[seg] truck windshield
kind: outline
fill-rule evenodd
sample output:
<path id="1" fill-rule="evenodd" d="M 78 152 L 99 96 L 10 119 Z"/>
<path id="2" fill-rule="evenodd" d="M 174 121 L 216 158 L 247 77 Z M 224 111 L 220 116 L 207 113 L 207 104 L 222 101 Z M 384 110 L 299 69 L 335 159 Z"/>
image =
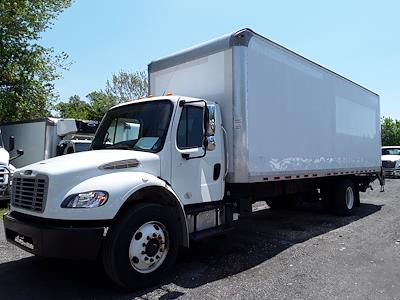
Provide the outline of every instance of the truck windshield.
<path id="1" fill-rule="evenodd" d="M 157 100 L 151 102 L 131 103 L 133 104 L 118 107 L 107 112 L 98 130 L 92 143 L 92 150 L 105 149 L 121 149 L 154 152 L 158 152 L 162 149 L 167 132 L 172 112 L 172 103 L 167 100 Z"/>
<path id="2" fill-rule="evenodd" d="M 382 150 L 382 155 L 400 155 L 400 148 L 385 148 L 383 149 Z"/>

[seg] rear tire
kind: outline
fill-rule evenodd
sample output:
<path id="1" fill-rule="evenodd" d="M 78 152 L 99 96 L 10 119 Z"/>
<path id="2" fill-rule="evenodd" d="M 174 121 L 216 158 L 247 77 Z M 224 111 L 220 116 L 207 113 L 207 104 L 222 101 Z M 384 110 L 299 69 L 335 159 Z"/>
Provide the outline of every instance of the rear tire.
<path id="1" fill-rule="evenodd" d="M 358 200 L 358 190 L 356 190 L 352 180 L 348 179 L 344 179 L 337 182 L 333 202 L 333 212 L 337 215 L 346 216 L 351 215 L 354 211 L 354 209 Z"/>
<path id="2" fill-rule="evenodd" d="M 109 277 L 118 285 L 123 288 L 129 290 L 138 290 L 150 287 L 160 282 L 172 269 L 176 260 L 179 246 L 178 227 L 174 211 L 170 207 L 149 203 L 142 203 L 135 206 L 123 215 L 114 226 L 110 228 L 103 247 L 102 256 L 104 268 Z"/>

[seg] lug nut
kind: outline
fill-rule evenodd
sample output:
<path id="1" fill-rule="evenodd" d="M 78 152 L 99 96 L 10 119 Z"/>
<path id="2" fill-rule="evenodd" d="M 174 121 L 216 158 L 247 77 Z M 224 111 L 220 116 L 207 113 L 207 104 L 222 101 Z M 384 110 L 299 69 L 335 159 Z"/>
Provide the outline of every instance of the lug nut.
<path id="1" fill-rule="evenodd" d="M 132 258 L 132 262 L 135 264 L 139 263 L 139 260 L 136 256 Z"/>

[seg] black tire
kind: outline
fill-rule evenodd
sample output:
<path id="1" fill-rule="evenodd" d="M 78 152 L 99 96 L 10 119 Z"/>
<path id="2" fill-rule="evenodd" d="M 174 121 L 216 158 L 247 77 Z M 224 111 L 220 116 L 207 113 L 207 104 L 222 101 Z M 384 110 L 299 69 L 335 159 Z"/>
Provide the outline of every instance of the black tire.
<path id="1" fill-rule="evenodd" d="M 135 206 L 130 210 L 123 214 L 116 224 L 110 228 L 102 250 L 102 259 L 105 270 L 109 277 L 119 286 L 128 290 L 139 290 L 150 287 L 160 282 L 171 270 L 175 263 L 179 247 L 178 224 L 174 211 L 170 207 L 149 203 L 142 203 Z M 142 225 L 154 221 L 158 222 L 164 226 L 169 238 L 169 248 L 165 258 L 158 268 L 149 273 L 142 273 L 134 269 L 129 257 L 129 247 L 135 233 Z"/>
<path id="2" fill-rule="evenodd" d="M 358 191 L 353 184 L 352 180 L 348 179 L 338 180 L 334 193 L 334 197 L 332 205 L 333 211 L 336 215 L 344 216 L 348 216 L 353 214 L 356 205 L 358 200 Z M 352 197 L 352 201 L 348 199 Z"/>

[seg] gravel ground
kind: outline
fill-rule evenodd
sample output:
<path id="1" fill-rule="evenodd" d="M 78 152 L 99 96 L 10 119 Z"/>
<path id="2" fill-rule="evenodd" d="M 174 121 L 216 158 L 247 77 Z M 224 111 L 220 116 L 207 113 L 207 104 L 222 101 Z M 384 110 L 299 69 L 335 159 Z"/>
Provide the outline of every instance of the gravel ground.
<path id="1" fill-rule="evenodd" d="M 0 231 L 0 299 L 103 299 L 174 299 L 180 297 L 184 299 L 217 299 L 221 298 L 240 299 L 324 299 L 400 299 L 400 186 L 400 180 L 387 180 L 386 193 L 380 193 L 376 183 L 373 190 L 361 195 L 362 204 L 354 216 L 341 218 L 323 214 L 316 205 L 310 205 L 297 211 L 272 211 L 268 209 L 257 211 L 252 218 L 242 220 L 235 230 L 223 238 L 216 238 L 196 244 L 189 250 L 182 251 L 175 271 L 161 285 L 139 293 L 121 293 L 110 284 L 99 264 L 93 263 L 43 259 L 32 256 L 5 242 L 3 227 Z"/>

